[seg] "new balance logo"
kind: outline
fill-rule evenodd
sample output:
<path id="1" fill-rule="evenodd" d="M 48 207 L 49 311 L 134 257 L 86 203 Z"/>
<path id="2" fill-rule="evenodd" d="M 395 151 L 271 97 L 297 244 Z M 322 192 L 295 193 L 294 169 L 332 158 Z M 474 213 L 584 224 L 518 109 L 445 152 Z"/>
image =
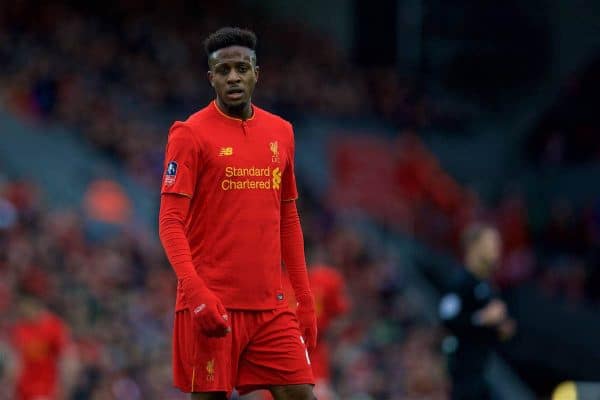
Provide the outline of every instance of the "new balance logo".
<path id="1" fill-rule="evenodd" d="M 233 148 L 231 147 L 223 147 L 220 149 L 219 156 L 231 156 L 233 153 Z"/>

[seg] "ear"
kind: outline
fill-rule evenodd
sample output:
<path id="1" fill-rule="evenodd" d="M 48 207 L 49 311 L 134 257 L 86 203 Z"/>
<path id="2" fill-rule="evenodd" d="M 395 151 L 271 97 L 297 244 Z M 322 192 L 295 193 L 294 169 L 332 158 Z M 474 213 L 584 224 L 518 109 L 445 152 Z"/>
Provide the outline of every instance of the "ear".
<path id="1" fill-rule="evenodd" d="M 214 87 L 213 74 L 211 70 L 210 70 L 208 71 L 207 72 L 207 77 L 211 86 Z"/>
<path id="2" fill-rule="evenodd" d="M 259 66 L 255 66 L 254 68 L 255 74 L 255 81 L 258 82 L 259 74 L 260 70 Z"/>

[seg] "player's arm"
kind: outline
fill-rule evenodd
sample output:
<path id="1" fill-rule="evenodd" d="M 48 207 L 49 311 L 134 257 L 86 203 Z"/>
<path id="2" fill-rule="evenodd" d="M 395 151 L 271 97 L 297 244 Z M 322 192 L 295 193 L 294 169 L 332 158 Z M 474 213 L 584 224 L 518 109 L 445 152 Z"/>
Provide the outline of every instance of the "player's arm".
<path id="1" fill-rule="evenodd" d="M 293 133 L 290 125 L 292 142 L 289 151 L 288 164 L 285 169 L 282 178 L 281 226 L 280 227 L 282 259 L 287 271 L 298 305 L 296 312 L 301 332 L 306 342 L 307 349 L 311 351 L 315 348 L 317 339 L 317 327 L 314 300 L 310 287 L 304 251 L 304 240 L 296 204 L 297 192 L 294 169 L 294 156 Z"/>
<path id="2" fill-rule="evenodd" d="M 212 336 L 224 336 L 229 330 L 226 311 L 219 299 L 208 288 L 205 283 L 197 273 L 193 264 L 190 247 L 185 232 L 185 225 L 188 215 L 196 178 L 196 172 L 200 167 L 196 147 L 190 133 L 182 126 L 175 125 L 169 136 L 165 160 L 165 173 L 163 185 L 161 191 L 161 201 L 159 215 L 159 236 L 168 259 L 178 278 L 185 300 L 196 324 L 205 335 Z"/>
<path id="3" fill-rule="evenodd" d="M 495 330 L 497 325 L 506 317 L 505 309 L 503 303 L 498 303 L 498 299 L 492 299 L 483 307 L 475 311 L 467 309 L 464 304 L 459 291 L 446 293 L 440 300 L 438 311 L 440 317 L 445 324 L 454 332 L 459 334 L 465 332 L 473 331 L 475 329 L 479 329 L 487 331 Z"/>
<path id="4" fill-rule="evenodd" d="M 509 314 L 506 305 L 501 299 L 493 298 L 486 306 L 473 314 L 474 323 L 496 330 L 499 338 L 502 340 L 506 340 L 510 338 L 514 335 L 516 328 L 516 324 Z"/>
<path id="5" fill-rule="evenodd" d="M 282 258 L 285 266 L 298 303 L 296 313 L 299 323 L 301 331 L 309 351 L 312 351 L 316 345 L 317 335 L 317 331 L 316 316 L 313 296 L 311 292 L 306 265 L 304 251 L 304 241 L 299 217 L 295 200 L 283 201 L 281 205 L 281 236 Z"/>
<path id="6" fill-rule="evenodd" d="M 494 327 L 498 326 L 507 319 L 507 311 L 505 303 L 499 299 L 493 298 L 482 308 L 474 313 L 473 312 L 472 318 L 474 323 L 483 326 Z"/>

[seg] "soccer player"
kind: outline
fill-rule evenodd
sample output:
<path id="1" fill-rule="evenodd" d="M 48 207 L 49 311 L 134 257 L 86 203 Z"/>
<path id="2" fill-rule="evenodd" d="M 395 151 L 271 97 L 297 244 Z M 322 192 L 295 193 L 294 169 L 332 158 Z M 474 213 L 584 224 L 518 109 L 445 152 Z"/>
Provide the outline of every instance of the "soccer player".
<path id="1" fill-rule="evenodd" d="M 173 365 L 175 386 L 191 395 L 191 399 L 225 399 L 235 386 L 241 395 L 260 388 L 268 389 L 277 400 L 314 399 L 313 388 L 314 382 L 308 354 L 316 346 L 317 330 L 313 296 L 310 290 L 305 261 L 301 226 L 295 202 L 297 195 L 294 171 L 294 139 L 292 125 L 283 119 L 257 107 L 250 100 L 259 75 L 255 51 L 256 37 L 253 32 L 236 28 L 222 28 L 209 36 L 204 43 L 209 65 L 208 79 L 216 94 L 215 100 L 183 122 L 176 122 L 171 128 L 167 143 L 159 220 L 159 234 L 167 256 L 178 278 L 173 347 Z M 286 267 L 299 305 L 295 315 L 289 308 L 281 286 L 281 270 L 282 260 Z"/>
<path id="2" fill-rule="evenodd" d="M 78 367 L 77 355 L 69 338 L 69 330 L 65 323 L 60 318 L 49 311 L 35 292 L 20 285 L 19 298 L 17 302 L 19 317 L 10 330 L 10 337 L 15 356 L 16 367 L 14 373 L 16 377 L 15 393 L 14 400 L 51 400 L 67 397 L 74 384 Z"/>

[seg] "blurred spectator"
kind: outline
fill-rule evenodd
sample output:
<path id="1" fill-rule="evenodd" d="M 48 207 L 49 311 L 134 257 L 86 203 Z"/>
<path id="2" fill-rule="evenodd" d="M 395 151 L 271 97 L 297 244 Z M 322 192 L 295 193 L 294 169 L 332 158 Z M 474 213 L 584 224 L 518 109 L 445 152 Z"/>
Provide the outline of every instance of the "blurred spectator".
<path id="1" fill-rule="evenodd" d="M 463 237 L 465 259 L 465 269 L 456 273 L 439 305 L 439 315 L 453 335 L 446 339 L 449 356 L 449 369 L 452 379 L 452 399 L 469 400 L 480 400 L 491 399 L 495 397 L 484 375 L 493 347 L 498 341 L 509 339 L 515 332 L 515 323 L 508 313 L 505 303 L 499 298 L 489 281 L 492 272 L 500 260 L 500 235 L 494 227 L 483 225 L 474 225 L 467 228 Z"/>
<path id="2" fill-rule="evenodd" d="M 90 183 L 84 197 L 84 207 L 87 218 L 94 221 L 117 225 L 125 224 L 129 219 L 131 215 L 131 203 L 124 190 L 117 182 L 107 179 L 98 179 Z"/>
<path id="3" fill-rule="evenodd" d="M 124 189 L 119 183 L 113 180 L 105 178 L 106 179 L 97 179 L 89 183 L 88 187 L 84 195 L 83 204 L 84 214 L 87 221 L 87 233 L 93 240 L 102 240 L 113 235 L 120 230 L 125 228 L 132 216 L 132 206 L 131 201 Z"/>
<path id="4" fill-rule="evenodd" d="M 28 273 L 21 283 L 16 305 L 18 311 L 18 317 L 11 329 L 11 341 L 15 354 L 14 358 L 15 364 L 11 373 L 15 378 L 14 398 L 18 400 L 59 399 L 66 397 L 70 392 L 77 376 L 77 356 L 70 341 L 68 328 L 63 320 L 46 309 L 40 296 L 45 292 L 46 286 L 43 275 Z"/>

